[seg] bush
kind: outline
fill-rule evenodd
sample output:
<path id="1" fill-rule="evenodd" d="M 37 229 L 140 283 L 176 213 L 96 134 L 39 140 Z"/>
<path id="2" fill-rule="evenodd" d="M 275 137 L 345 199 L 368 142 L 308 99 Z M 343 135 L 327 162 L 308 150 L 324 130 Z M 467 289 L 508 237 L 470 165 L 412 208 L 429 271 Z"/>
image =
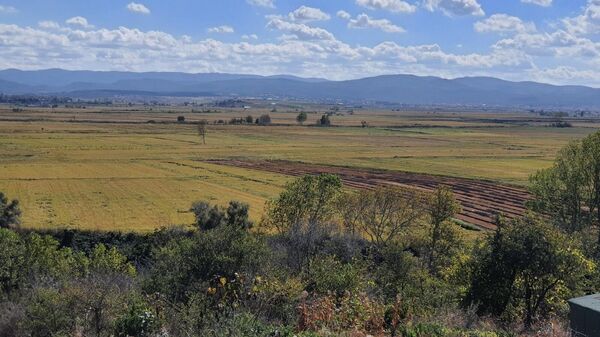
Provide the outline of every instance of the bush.
<path id="1" fill-rule="evenodd" d="M 135 301 L 129 305 L 129 310 L 122 316 L 116 319 L 115 328 L 115 335 L 118 337 L 134 336 L 139 337 L 151 336 L 158 328 L 158 322 L 153 312 L 145 305 L 139 301 Z"/>
<path id="2" fill-rule="evenodd" d="M 366 283 L 362 276 L 366 272 L 360 268 L 356 264 L 346 263 L 342 263 L 332 256 L 326 256 L 324 257 L 316 258 L 311 261 L 309 271 L 306 277 L 307 286 L 306 290 L 315 292 L 319 294 L 325 294 L 332 293 L 341 296 L 347 292 L 357 292 L 363 288 Z"/>
<path id="3" fill-rule="evenodd" d="M 224 277 L 228 280 L 236 278 L 236 274 L 247 274 L 251 275 L 257 270 L 264 255 L 265 247 L 262 241 L 243 230 L 229 226 L 221 226 L 210 230 L 196 233 L 192 237 L 174 240 L 156 251 L 147 287 L 150 292 L 158 292 L 175 302 L 186 301 L 193 292 L 206 292 L 210 286 L 210 282 Z"/>
<path id="4" fill-rule="evenodd" d="M 196 221 L 195 225 L 202 230 L 209 230 L 223 225 L 227 225 L 246 230 L 251 228 L 253 224 L 249 219 L 249 205 L 245 203 L 237 201 L 230 201 L 228 207 L 224 210 L 218 205 L 211 206 L 208 202 L 202 201 L 193 203 L 191 210 L 194 214 Z"/>

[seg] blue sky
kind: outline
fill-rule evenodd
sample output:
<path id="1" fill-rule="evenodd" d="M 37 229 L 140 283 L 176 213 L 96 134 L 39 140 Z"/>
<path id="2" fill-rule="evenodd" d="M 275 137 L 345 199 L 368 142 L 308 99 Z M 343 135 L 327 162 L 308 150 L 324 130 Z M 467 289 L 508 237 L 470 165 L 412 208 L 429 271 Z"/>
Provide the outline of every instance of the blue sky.
<path id="1" fill-rule="evenodd" d="M 580 84 L 600 86 L 600 0 L 292 0 L 222 0 L 218 1 L 150 0 L 123 1 L 113 0 L 0 0 L 0 68 L 38 69 L 55 67 L 69 69 L 249 73 L 264 75 L 281 74 L 346 79 L 386 74 L 406 73 L 447 77 L 474 76 L 494 76 L 511 80 L 531 80 L 562 84 Z"/>

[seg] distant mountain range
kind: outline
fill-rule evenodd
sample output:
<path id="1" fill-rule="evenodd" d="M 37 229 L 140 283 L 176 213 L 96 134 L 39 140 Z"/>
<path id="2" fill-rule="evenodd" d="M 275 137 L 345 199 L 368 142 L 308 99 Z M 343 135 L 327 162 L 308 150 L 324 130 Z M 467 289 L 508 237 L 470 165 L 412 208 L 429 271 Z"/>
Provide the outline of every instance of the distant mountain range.
<path id="1" fill-rule="evenodd" d="M 543 107 L 600 108 L 600 89 L 581 86 L 558 86 L 533 82 L 512 82 L 490 77 L 466 77 L 454 79 L 408 75 L 389 75 L 343 81 L 333 81 L 317 78 L 304 78 L 286 75 L 268 76 L 214 73 L 203 73 L 195 74 L 171 72 L 125 72 L 69 71 L 58 69 L 31 71 L 10 69 L 0 71 L 0 94 L 46 94 L 93 98 L 134 95 L 139 96 L 191 96 L 285 98 L 313 100 L 337 100 L 359 103 L 373 102 L 418 105 L 473 105 Z"/>

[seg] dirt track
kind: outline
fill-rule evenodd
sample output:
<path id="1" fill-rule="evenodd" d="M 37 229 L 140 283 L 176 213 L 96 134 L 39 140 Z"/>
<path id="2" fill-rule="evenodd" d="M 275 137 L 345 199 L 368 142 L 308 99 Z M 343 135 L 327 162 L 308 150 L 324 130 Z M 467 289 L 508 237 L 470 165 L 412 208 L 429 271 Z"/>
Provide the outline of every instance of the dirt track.
<path id="1" fill-rule="evenodd" d="M 458 219 L 471 224 L 488 229 L 495 229 L 494 220 L 495 215 L 501 213 L 510 218 L 523 215 L 525 211 L 524 203 L 530 197 L 527 191 L 522 188 L 485 181 L 461 178 L 446 177 L 412 173 L 318 165 L 283 161 L 257 161 L 224 160 L 220 161 L 210 161 L 213 163 L 271 172 L 294 176 L 309 174 L 330 173 L 339 175 L 345 185 L 357 188 L 370 188 L 383 185 L 394 185 L 420 189 L 426 191 L 430 191 L 440 184 L 450 186 L 453 190 L 457 199 L 461 202 L 463 211 L 457 216 Z"/>

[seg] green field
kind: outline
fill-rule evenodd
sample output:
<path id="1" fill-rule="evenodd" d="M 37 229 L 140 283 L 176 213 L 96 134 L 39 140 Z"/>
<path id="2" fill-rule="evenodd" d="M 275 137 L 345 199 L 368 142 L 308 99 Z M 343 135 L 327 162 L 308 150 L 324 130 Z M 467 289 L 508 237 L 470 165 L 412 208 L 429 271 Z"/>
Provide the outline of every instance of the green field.
<path id="1" fill-rule="evenodd" d="M 251 203 L 253 219 L 259 219 L 265 200 L 275 195 L 289 178 L 274 174 L 206 163 L 207 159 L 241 158 L 246 159 L 281 159 L 314 163 L 409 171 L 495 180 L 515 184 L 525 184 L 529 175 L 537 169 L 549 166 L 557 150 L 570 140 L 579 138 L 595 130 L 595 123 L 581 123 L 572 128 L 548 128 L 538 121 L 513 121 L 514 115 L 447 114 L 439 115 L 422 113 L 358 112 L 350 116 L 334 116 L 333 123 L 342 127 L 322 128 L 292 125 L 295 113 L 273 113 L 274 122 L 282 125 L 268 127 L 211 125 L 204 146 L 192 124 L 147 124 L 145 120 L 174 120 L 175 114 L 154 112 L 100 113 L 77 112 L 75 122 L 68 116 L 42 111 L 13 115 L 0 110 L 0 190 L 21 201 L 23 212 L 23 226 L 33 228 L 72 228 L 144 231 L 170 224 L 188 224 L 193 220 L 188 208 L 194 200 L 205 199 L 220 203 L 235 199 Z M 244 111 L 216 114 L 188 114 L 187 121 L 202 118 L 218 119 L 249 114 Z M 365 128 L 355 127 L 365 119 L 373 127 Z M 498 117 L 512 121 L 504 123 L 498 122 Z"/>

